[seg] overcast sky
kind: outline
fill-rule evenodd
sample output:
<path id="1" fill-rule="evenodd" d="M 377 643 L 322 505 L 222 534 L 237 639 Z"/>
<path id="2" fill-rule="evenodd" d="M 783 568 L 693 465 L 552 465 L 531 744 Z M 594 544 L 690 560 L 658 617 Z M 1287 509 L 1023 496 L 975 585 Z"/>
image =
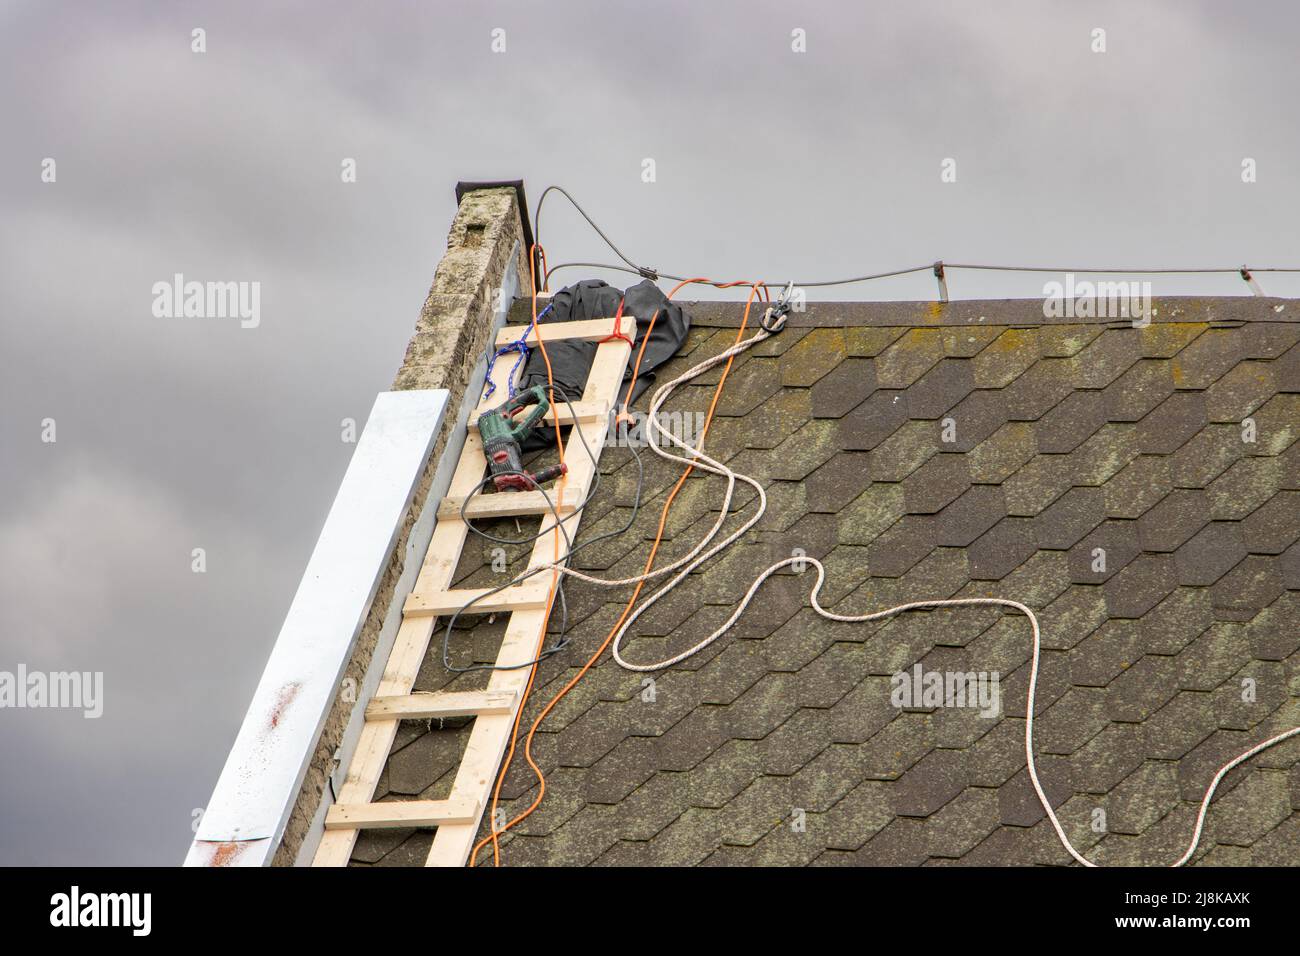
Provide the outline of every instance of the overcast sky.
<path id="1" fill-rule="evenodd" d="M 551 182 L 568 186 L 633 258 L 668 271 L 717 276 L 816 279 L 876 272 L 937 260 L 1064 266 L 1299 266 L 1300 146 L 1293 96 L 1300 87 L 1299 10 L 1277 3 L 823 3 L 0 3 L 0 669 L 104 671 L 104 716 L 90 721 L 74 711 L 0 710 L 0 863 L 179 863 L 228 751 L 354 446 L 340 441 L 340 420 L 364 417 L 399 365 L 452 220 L 457 179 L 524 178 L 532 198 Z M 261 283 L 261 322 L 154 317 L 152 285 L 173 277 Z M 542 233 L 551 263 L 611 258 L 572 211 L 548 200 Z M 1039 295 L 1043 276 L 950 274 L 954 298 Z M 836 290 L 840 299 L 932 298 L 934 280 L 925 275 Z M 1247 293 L 1239 278 L 1156 279 L 1154 294 Z M 1300 294 L 1300 279 L 1260 276 L 1271 294 Z M 192 549 L 206 549 L 207 573 L 191 572 Z M 340 182 L 345 157 L 357 160 L 357 182 Z M 957 182 L 940 182 L 944 159 L 956 160 Z M 193 29 L 206 30 L 206 53 L 191 52 Z M 1243 159 L 1254 159 L 1258 182 L 1242 183 Z M 1093 53 L 1093 29 L 1105 29 L 1106 52 Z M 806 53 L 791 50 L 794 29 L 806 31 Z M 643 159 L 655 160 L 656 182 L 642 182 Z M 43 420 L 54 419 L 57 441 L 42 442 Z M 505 30 L 505 52 L 492 52 L 493 29 Z M 55 159 L 55 182 L 42 182 L 44 159 Z"/>

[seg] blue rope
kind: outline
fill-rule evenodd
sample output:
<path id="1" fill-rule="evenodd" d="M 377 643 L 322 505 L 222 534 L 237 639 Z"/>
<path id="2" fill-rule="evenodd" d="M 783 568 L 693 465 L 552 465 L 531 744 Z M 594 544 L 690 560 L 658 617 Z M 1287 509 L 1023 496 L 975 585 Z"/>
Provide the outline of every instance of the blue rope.
<path id="1" fill-rule="evenodd" d="M 496 359 L 511 352 L 518 352 L 519 356 L 512 367 L 508 380 L 508 396 L 511 400 L 516 396 L 517 390 L 515 386 L 516 373 L 529 354 L 531 349 L 526 345 L 527 336 L 534 326 L 534 322 L 530 322 L 518 339 L 497 349 L 488 361 L 486 373 L 487 389 L 483 398 L 488 398 L 494 393 L 496 386 L 492 379 L 492 374 Z M 539 322 L 551 309 L 553 304 L 548 304 L 544 310 L 536 317 Z"/>

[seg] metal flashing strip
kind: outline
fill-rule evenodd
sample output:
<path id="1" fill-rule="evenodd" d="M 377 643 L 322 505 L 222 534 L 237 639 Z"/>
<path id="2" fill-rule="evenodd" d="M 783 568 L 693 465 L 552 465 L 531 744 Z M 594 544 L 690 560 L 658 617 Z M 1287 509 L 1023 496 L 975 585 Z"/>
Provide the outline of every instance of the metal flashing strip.
<path id="1" fill-rule="evenodd" d="M 418 482 L 437 439 L 447 408 L 449 392 L 438 389 L 379 393 L 377 397 L 234 744 L 186 858 L 186 866 L 228 865 L 253 866 L 269 864 L 293 806 L 341 680 L 386 568 Z"/>

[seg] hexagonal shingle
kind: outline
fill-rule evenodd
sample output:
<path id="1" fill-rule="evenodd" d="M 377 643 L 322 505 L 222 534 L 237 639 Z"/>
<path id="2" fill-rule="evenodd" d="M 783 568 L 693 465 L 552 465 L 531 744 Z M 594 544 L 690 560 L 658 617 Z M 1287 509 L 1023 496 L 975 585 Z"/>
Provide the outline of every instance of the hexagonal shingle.
<path id="1" fill-rule="evenodd" d="M 737 416 L 750 414 L 781 388 L 781 373 L 777 359 L 760 359 L 754 358 L 733 369 L 728 379 L 728 383 L 717 405 L 717 414 L 725 416 Z"/>
<path id="2" fill-rule="evenodd" d="M 967 453 L 972 481 L 979 483 L 1000 483 L 1035 456 L 1036 449 L 1033 427 L 1027 422 L 1008 422 Z"/>
<path id="3" fill-rule="evenodd" d="M 968 788 L 934 814 L 927 824 L 928 851 L 932 857 L 959 859 L 977 845 L 999 826 L 999 810 L 996 791 L 983 788 Z"/>
<path id="4" fill-rule="evenodd" d="M 864 491 L 872 483 L 868 469 L 869 453 L 855 452 L 842 452 L 820 465 L 805 479 L 809 511 L 835 514 Z"/>
<path id="5" fill-rule="evenodd" d="M 1073 391 L 1069 381 L 1068 370 L 1064 368 L 1065 362 L 1059 359 L 1042 359 L 1001 390 L 1008 420 L 1035 421 L 1057 405 Z"/>
<path id="6" fill-rule="evenodd" d="M 1085 637 L 1107 620 L 1107 611 L 1103 587 L 1074 584 L 1046 608 L 1042 616 L 1042 643 L 1045 648 L 1067 650 L 1075 646 Z"/>
<path id="7" fill-rule="evenodd" d="M 1138 424 L 1139 446 L 1143 453 L 1166 455 L 1172 454 L 1201 429 L 1208 422 L 1204 394 L 1200 392 L 1175 392 L 1142 418 Z"/>
<path id="8" fill-rule="evenodd" d="M 907 398 L 909 413 L 914 419 L 938 419 L 951 409 L 975 388 L 972 367 L 969 360 L 945 358 L 927 372 L 907 389 Z"/>
<path id="9" fill-rule="evenodd" d="M 1278 598 L 1286 587 L 1281 575 L 1277 573 L 1272 560 L 1258 556 L 1248 556 L 1215 583 L 1212 590 L 1216 612 L 1220 617 L 1243 621 L 1248 621 Z"/>
<path id="10" fill-rule="evenodd" d="M 1014 380 L 1033 364 L 1039 358 L 1038 333 L 1036 329 L 1009 328 L 1003 332 L 972 359 L 976 386 L 982 388 L 1002 388 Z"/>
<path id="11" fill-rule="evenodd" d="M 412 796 L 420 794 L 444 775 L 453 771 L 458 764 L 466 740 L 458 740 L 456 734 L 440 730 L 428 732 L 390 756 L 388 763 L 389 785 L 391 792 Z"/>
<path id="12" fill-rule="evenodd" d="M 1248 732 L 1233 731 L 1220 729 L 1209 735 L 1179 761 L 1175 766 L 1177 781 L 1177 791 L 1181 791 L 1184 799 L 1200 801 L 1208 784 L 1220 767 L 1249 747 L 1252 742 Z M 1216 792 L 1215 802 L 1223 805 L 1222 801 L 1246 779 L 1252 775 L 1249 764 L 1223 777 Z"/>
<path id="13" fill-rule="evenodd" d="M 865 359 L 846 359 L 815 383 L 811 389 L 811 412 L 814 417 L 840 418 L 862 403 L 876 389 L 875 368 L 873 363 Z"/>
<path id="14" fill-rule="evenodd" d="M 1210 693 L 1182 690 L 1145 722 L 1150 757 L 1160 759 L 1177 760 L 1181 758 L 1213 733 L 1216 728 Z"/>
<path id="15" fill-rule="evenodd" d="M 909 420 L 869 453 L 870 474 L 874 481 L 900 482 L 942 449 L 938 427 L 934 422 Z"/>
<path id="16" fill-rule="evenodd" d="M 1107 421 L 1105 397 L 1101 391 L 1075 391 L 1054 408 L 1041 417 L 1034 428 L 1035 439 L 1039 453 L 1069 453 L 1094 434 Z"/>
<path id="17" fill-rule="evenodd" d="M 1206 586 L 1213 584 L 1247 555 L 1239 525 L 1231 522 L 1211 522 L 1178 549 L 1175 555 L 1179 584 Z"/>
<path id="18" fill-rule="evenodd" d="M 1108 520 L 1097 527 L 1072 548 L 1069 552 L 1071 580 L 1076 583 L 1100 584 L 1123 568 L 1142 551 L 1137 536 L 1136 521 Z"/>
<path id="19" fill-rule="evenodd" d="M 1072 648 L 1068 655 L 1070 682 L 1078 687 L 1103 688 L 1142 656 L 1140 629 L 1135 621 L 1111 619 Z"/>
<path id="20" fill-rule="evenodd" d="M 1109 328 L 1084 349 L 1068 360 L 1071 364 L 1073 385 L 1080 389 L 1103 389 L 1130 368 L 1142 355 L 1142 342 L 1137 330 L 1132 328 Z"/>
<path id="21" fill-rule="evenodd" d="M 1290 796 L 1286 775 L 1276 771 L 1257 771 L 1247 775 L 1240 786 L 1224 797 L 1217 808 L 1218 812 L 1208 824 L 1207 839 L 1220 843 L 1246 847 L 1265 836 L 1272 829 L 1292 815 Z"/>
<path id="22" fill-rule="evenodd" d="M 957 751 L 936 749 L 929 752 L 898 779 L 892 789 L 895 810 L 902 817 L 925 817 L 937 811 L 964 790 L 968 781 L 966 766 L 961 753 Z"/>
<path id="23" fill-rule="evenodd" d="M 840 366 L 847 354 L 843 331 L 831 328 L 815 328 L 780 357 L 780 383 L 786 386 L 811 387 L 832 370 Z"/>
<path id="24" fill-rule="evenodd" d="M 1103 485 L 1121 470 L 1138 455 L 1135 426 L 1126 424 L 1107 424 L 1070 454 L 1074 485 Z"/>
<path id="25" fill-rule="evenodd" d="M 1257 430 L 1257 446 L 1254 450 L 1256 454 L 1271 455 L 1280 455 L 1300 437 L 1300 394 L 1276 394 L 1252 414 Z"/>
<path id="26" fill-rule="evenodd" d="M 873 357 L 881 352 L 903 335 L 907 329 L 903 327 L 868 327 L 849 327 L 842 330 L 847 354 L 856 357 Z"/>
<path id="27" fill-rule="evenodd" d="M 871 576 L 900 577 L 933 549 L 930 518 L 908 514 L 870 543 L 868 565 Z"/>
<path id="28" fill-rule="evenodd" d="M 1136 363 L 1120 377 L 1105 388 L 1106 405 L 1109 421 L 1137 422 L 1159 405 L 1174 392 L 1174 384 L 1170 366 L 1167 361 L 1146 359 Z"/>
<path id="29" fill-rule="evenodd" d="M 1163 761 L 1147 761 L 1111 791 L 1109 798 L 1108 827 L 1114 833 L 1141 834 L 1177 804 L 1176 771 L 1172 765 Z"/>
<path id="30" fill-rule="evenodd" d="M 1114 618 L 1136 619 L 1142 617 L 1165 598 L 1177 585 L 1177 573 L 1173 559 L 1167 555 L 1141 554 L 1107 581 L 1104 586 L 1109 611 Z"/>
<path id="31" fill-rule="evenodd" d="M 1181 446 L 1171 457 L 1170 465 L 1176 486 L 1183 488 L 1205 488 L 1246 453 L 1246 447 L 1241 440 L 1241 433 L 1238 427 L 1230 425 L 1208 425 Z"/>
<path id="32" fill-rule="evenodd" d="M 947 505 L 936 515 L 932 524 L 933 541 L 936 545 L 954 547 L 966 547 L 1000 521 L 1006 514 L 1006 504 L 1002 488 L 995 486 L 977 485 L 971 487 L 955 500 Z"/>
<path id="33" fill-rule="evenodd" d="M 1249 515 L 1258 507 L 1271 498 L 1281 484 L 1282 466 L 1279 458 L 1252 456 L 1238 461 L 1206 488 L 1210 515 L 1216 519 L 1239 520 Z"/>
<path id="34" fill-rule="evenodd" d="M 1025 518 L 1007 517 L 981 536 L 967 548 L 970 577 L 974 580 L 1000 580 L 1020 565 L 1037 550 L 1032 521 Z"/>
<path id="35" fill-rule="evenodd" d="M 1285 594 L 1253 618 L 1247 627 L 1253 657 L 1260 661 L 1284 661 L 1300 649 L 1300 592 L 1288 590 Z"/>
<path id="36" fill-rule="evenodd" d="M 947 449 L 954 452 L 968 452 L 992 435 L 1007 422 L 1006 408 L 1001 400 L 1001 393 L 996 390 L 975 390 L 945 414 L 942 423 L 951 423 L 954 434 L 952 442 L 946 442 Z"/>
<path id="37" fill-rule="evenodd" d="M 1072 486 L 1072 472 L 1068 456 L 1056 454 L 1037 455 L 1004 481 L 1003 486 L 1009 512 L 1014 515 L 1031 517 L 1040 513 Z"/>
<path id="38" fill-rule="evenodd" d="M 1300 392 L 1300 344 L 1296 344 L 1271 363 L 1277 385 L 1279 390 L 1290 392 Z"/>
<path id="39" fill-rule="evenodd" d="M 1003 824 L 1016 827 L 1030 827 L 1045 818 L 1045 813 L 1024 766 L 1022 752 L 1021 757 L 1022 769 L 999 788 L 998 794 L 1000 818 Z M 1058 808 L 1075 792 L 1069 781 L 1070 767 L 1065 758 L 1050 754 L 1036 755 L 1036 765 L 1041 786 L 1054 810 Z"/>
<path id="40" fill-rule="evenodd" d="M 1102 491 L 1096 488 L 1078 487 L 1069 490 L 1038 515 L 1034 520 L 1035 537 L 1039 547 L 1056 550 L 1067 550 L 1106 519 L 1106 513 Z"/>
<path id="41" fill-rule="evenodd" d="M 934 514 L 956 498 L 970 486 L 968 465 L 963 455 L 940 454 L 931 458 L 917 469 L 902 482 L 907 510 L 914 514 Z"/>
<path id="42" fill-rule="evenodd" d="M 880 782 L 867 780 L 860 783 L 827 811 L 825 822 L 828 845 L 847 850 L 854 850 L 860 847 L 895 818 L 889 799 L 887 785 Z"/>
<path id="43" fill-rule="evenodd" d="M 1161 654 L 1176 654 L 1213 623 L 1214 615 L 1210 593 L 1205 588 L 1178 587 L 1142 617 L 1141 626 L 1144 636 L 1144 648 L 1147 652 Z"/>
<path id="44" fill-rule="evenodd" d="M 904 392 L 877 390 L 858 406 L 837 420 L 839 446 L 845 450 L 870 450 L 890 436 L 908 419 L 908 410 Z"/>
<path id="45" fill-rule="evenodd" d="M 1000 334 L 1001 329 L 997 327 L 982 327 L 963 326 L 941 328 L 945 356 L 952 357 L 970 358 L 979 353 Z"/>
<path id="46" fill-rule="evenodd" d="M 1237 364 L 1242 357 L 1241 340 L 1234 330 L 1222 329 L 1210 329 L 1199 336 L 1172 359 L 1172 372 L 1177 388 L 1194 389 L 1204 389 L 1209 387 L 1223 375 Z"/>
<path id="47" fill-rule="evenodd" d="M 1105 794 L 1144 762 L 1146 745 L 1145 733 L 1140 725 L 1113 721 L 1070 757 L 1072 774 L 1090 794 Z"/>
<path id="48" fill-rule="evenodd" d="M 1104 329 L 1096 325 L 1080 324 L 1053 324 L 1042 327 L 1039 331 L 1040 350 L 1044 356 L 1066 358 L 1075 355 L 1103 333 Z"/>
<path id="49" fill-rule="evenodd" d="M 1242 521 L 1243 540 L 1250 553 L 1274 555 L 1281 554 L 1300 534 L 1300 522 L 1295 521 L 1300 512 L 1300 491 L 1280 491 Z"/>
<path id="50" fill-rule="evenodd" d="M 1170 658 L 1154 655 L 1146 655 L 1125 670 L 1108 684 L 1107 703 L 1108 715 L 1114 720 L 1139 725 L 1173 698 L 1179 691 L 1177 670 Z"/>
<path id="51" fill-rule="evenodd" d="M 925 850 L 924 825 L 919 821 L 904 817 L 897 817 L 872 837 L 852 856 L 855 866 L 919 866 L 927 860 L 927 854 Z"/>
<path id="52" fill-rule="evenodd" d="M 916 381 L 943 357 L 943 344 L 939 329 L 911 329 L 874 359 L 877 370 L 877 380 L 881 388 L 906 388 Z"/>
<path id="53" fill-rule="evenodd" d="M 1182 350 L 1192 341 L 1209 328 L 1208 322 L 1154 322 L 1139 331 L 1143 355 L 1152 358 L 1170 358 Z"/>
<path id="54" fill-rule="evenodd" d="M 1153 455 L 1139 455 L 1102 485 L 1107 515 L 1118 518 L 1137 519 L 1166 496 L 1173 488 L 1170 468 L 1167 456 Z"/>
<path id="55" fill-rule="evenodd" d="M 900 485 L 889 483 L 874 483 L 840 511 L 837 527 L 837 539 L 840 544 L 859 545 L 869 545 L 881 533 L 890 527 L 905 513 L 904 494 Z"/>
<path id="56" fill-rule="evenodd" d="M 1276 384 L 1271 369 L 1271 362 L 1242 362 L 1213 384 L 1206 392 L 1206 405 L 1209 420 L 1213 422 L 1240 422 L 1276 392 Z"/>
<path id="57" fill-rule="evenodd" d="M 1208 503 L 1203 492 L 1196 490 L 1177 489 L 1173 491 L 1138 518 L 1139 539 L 1143 550 L 1158 552 L 1173 552 L 1211 520 L 1208 511 Z"/>
<path id="58" fill-rule="evenodd" d="M 810 420 L 772 452 L 771 477 L 789 480 L 802 480 L 841 450 L 837 445 L 837 432 L 834 421 Z"/>
<path id="59" fill-rule="evenodd" d="M 1178 655 L 1180 687 L 1189 690 L 1212 691 L 1239 669 L 1241 662 L 1249 652 L 1249 637 L 1244 625 L 1218 621 L 1201 634 Z"/>
<path id="60" fill-rule="evenodd" d="M 591 767 L 583 779 L 583 798 L 588 803 L 617 804 L 656 773 L 659 753 L 655 739 L 646 737 L 628 737 Z"/>

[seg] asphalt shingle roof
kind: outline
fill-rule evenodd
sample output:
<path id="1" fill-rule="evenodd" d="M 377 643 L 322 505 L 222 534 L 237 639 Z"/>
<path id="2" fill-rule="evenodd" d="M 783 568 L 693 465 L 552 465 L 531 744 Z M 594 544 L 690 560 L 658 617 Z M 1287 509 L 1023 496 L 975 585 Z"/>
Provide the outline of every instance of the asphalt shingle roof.
<path id="1" fill-rule="evenodd" d="M 641 618 L 624 652 L 632 660 L 654 660 L 691 644 L 724 620 L 757 572 L 799 547 L 827 563 L 826 606 L 850 614 L 926 597 L 1001 595 L 1032 605 L 1044 626 L 1036 733 L 1040 778 L 1074 844 L 1100 864 L 1169 864 L 1187 845 L 1201 795 L 1218 766 L 1263 738 L 1300 722 L 1300 303 L 1280 299 L 1160 300 L 1151 326 L 1044 321 L 1039 302 L 812 304 L 784 332 L 736 361 L 707 441 L 710 452 L 766 484 L 770 510 L 753 532 Z M 501 842 L 503 864 L 1069 864 L 1030 786 L 1022 747 L 1030 633 L 1025 618 L 990 609 L 942 609 L 859 626 L 822 620 L 806 606 L 811 575 L 775 575 L 731 633 L 687 662 L 654 676 L 653 690 L 605 657 L 547 719 L 533 749 L 548 778 L 544 805 Z M 1221 783 L 1195 863 L 1271 865 L 1300 863 L 1300 739 L 1289 740 L 1236 769 Z M 377 797 L 446 797 L 468 733 L 460 729 L 403 723 Z M 541 665 L 523 727 L 575 672 L 616 620 L 628 592 L 568 583 L 571 647 Z M 969 708 L 894 708 L 889 676 L 919 663 L 927 670 L 1000 672 L 1002 716 L 990 719 Z M 646 453 L 643 509 L 631 531 L 579 553 L 578 567 L 620 576 L 639 573 L 675 468 Z M 583 517 L 580 541 L 626 522 L 637 482 L 629 450 L 611 446 L 602 457 L 603 487 Z M 666 525 L 664 558 L 685 552 L 719 505 L 719 479 L 689 478 Z M 695 303 L 690 338 L 661 381 L 734 340 L 739 305 Z M 353 859 L 356 864 L 422 864 L 432 831 L 365 831 Z M 481 618 L 454 639 L 457 659 L 492 662 L 505 624 Z M 470 542 L 458 586 L 498 584 L 489 543 Z M 510 816 L 535 796 L 534 775 L 518 757 L 501 790 Z M 482 687 L 485 674 L 447 679 L 436 645 L 416 689 Z M 673 408 L 704 412 L 717 372 L 682 390 Z"/>

